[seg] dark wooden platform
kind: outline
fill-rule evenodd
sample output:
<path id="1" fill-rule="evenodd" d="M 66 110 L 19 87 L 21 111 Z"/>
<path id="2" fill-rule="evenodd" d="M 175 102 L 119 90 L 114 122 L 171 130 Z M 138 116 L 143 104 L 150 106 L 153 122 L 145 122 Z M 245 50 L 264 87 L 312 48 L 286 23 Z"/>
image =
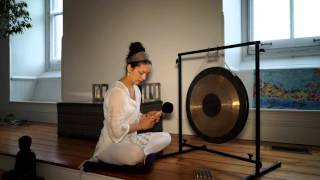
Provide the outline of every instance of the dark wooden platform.
<path id="1" fill-rule="evenodd" d="M 36 154 L 38 161 L 59 166 L 75 169 L 85 160 L 91 157 L 95 147 L 96 140 L 77 139 L 57 136 L 57 129 L 55 124 L 39 123 L 29 123 L 31 124 L 21 126 L 5 125 L 0 125 L 0 155 L 14 156 L 17 152 L 18 148 L 17 142 L 18 138 L 24 135 L 29 135 L 33 138 L 32 149 Z M 254 172 L 254 165 L 250 163 L 245 162 L 202 151 L 194 151 L 183 155 L 166 158 L 156 161 L 152 170 L 146 174 L 133 173 L 116 171 L 102 172 L 96 172 L 104 175 L 126 179 L 157 179 L 161 180 L 165 179 L 169 180 L 174 179 L 193 179 L 193 171 L 197 168 L 211 168 L 215 179 L 228 180 L 236 180 L 241 179 Z M 262 162 L 264 166 L 270 165 L 274 162 L 278 161 L 282 161 L 282 167 L 264 176 L 259 179 L 274 180 L 280 180 L 284 179 L 297 180 L 311 180 L 320 179 L 320 147 L 270 143 L 264 142 L 261 147 Z M 201 145 L 206 144 L 209 148 L 245 157 L 250 153 L 254 154 L 255 148 L 253 141 L 236 140 L 223 144 L 210 144 L 195 136 L 184 136 L 189 143 Z M 277 145 L 289 147 L 301 147 L 309 149 L 309 153 L 301 153 L 276 150 L 271 150 L 271 145 Z M 172 135 L 172 142 L 170 146 L 165 149 L 165 153 L 175 152 L 178 150 L 177 135 Z"/>

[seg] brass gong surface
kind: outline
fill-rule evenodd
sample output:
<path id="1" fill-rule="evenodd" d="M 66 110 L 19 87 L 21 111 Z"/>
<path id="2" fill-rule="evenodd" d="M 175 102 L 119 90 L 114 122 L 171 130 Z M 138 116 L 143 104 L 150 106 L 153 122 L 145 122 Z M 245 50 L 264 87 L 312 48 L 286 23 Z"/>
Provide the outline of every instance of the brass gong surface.
<path id="1" fill-rule="evenodd" d="M 243 128 L 246 122 L 248 113 L 248 100 L 245 88 L 240 79 L 225 69 L 220 67 L 212 67 L 214 68 L 209 68 L 199 73 L 192 82 L 188 90 L 187 97 L 187 102 L 186 106 L 188 119 L 192 127 L 197 133 L 199 135 L 210 142 L 219 143 L 225 142 L 233 138 L 239 134 Z"/>

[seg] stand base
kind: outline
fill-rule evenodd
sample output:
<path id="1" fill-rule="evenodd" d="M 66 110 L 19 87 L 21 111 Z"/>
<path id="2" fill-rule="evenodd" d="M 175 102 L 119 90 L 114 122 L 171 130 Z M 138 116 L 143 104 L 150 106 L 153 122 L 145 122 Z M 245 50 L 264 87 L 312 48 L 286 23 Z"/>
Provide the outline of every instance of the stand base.
<path id="1" fill-rule="evenodd" d="M 258 172 L 258 173 L 253 174 L 246 177 L 245 179 L 248 180 L 252 180 L 259 177 L 263 176 L 263 175 L 268 173 L 278 168 L 280 168 L 282 163 L 280 162 L 276 162 L 278 163 L 275 163 L 269 167 L 265 168 L 260 168 Z"/>
<path id="2" fill-rule="evenodd" d="M 183 149 L 180 151 L 162 155 L 159 159 L 182 154 L 198 150 L 206 151 L 206 152 L 218 154 L 223 156 L 249 162 L 250 163 L 254 163 L 256 166 L 256 170 L 255 174 L 250 175 L 245 178 L 247 180 L 251 180 L 264 175 L 280 167 L 281 167 L 281 162 L 278 162 L 274 164 L 267 168 L 260 168 L 262 167 L 262 163 L 252 159 L 252 156 L 249 156 L 249 158 L 246 158 L 230 154 L 218 151 L 212 149 L 208 149 L 205 145 L 199 146 L 197 146 L 185 143 L 186 141 L 185 139 L 183 144 L 182 142 L 182 146 L 190 147 L 187 149 Z"/>

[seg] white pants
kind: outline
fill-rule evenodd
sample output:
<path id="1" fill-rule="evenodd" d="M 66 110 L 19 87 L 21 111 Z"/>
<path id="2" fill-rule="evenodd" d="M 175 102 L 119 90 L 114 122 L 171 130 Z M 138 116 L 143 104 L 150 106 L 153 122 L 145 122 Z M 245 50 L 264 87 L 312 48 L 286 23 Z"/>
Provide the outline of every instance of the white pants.
<path id="1" fill-rule="evenodd" d="M 169 133 L 165 132 L 153 132 L 155 133 L 151 133 L 151 136 L 148 144 L 143 148 L 136 144 L 127 142 L 119 143 L 115 143 L 111 145 L 99 154 L 97 158 L 101 161 L 112 164 L 119 165 L 135 165 L 141 162 L 143 162 L 146 156 L 152 153 L 155 153 L 160 151 L 170 144 L 171 140 L 171 137 Z"/>

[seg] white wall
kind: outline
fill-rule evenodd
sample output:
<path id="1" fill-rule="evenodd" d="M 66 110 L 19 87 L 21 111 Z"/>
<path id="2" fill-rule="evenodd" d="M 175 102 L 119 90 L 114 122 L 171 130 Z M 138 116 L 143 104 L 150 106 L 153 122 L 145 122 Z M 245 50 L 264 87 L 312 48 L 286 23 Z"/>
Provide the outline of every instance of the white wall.
<path id="1" fill-rule="evenodd" d="M 19 102 L 20 101 L 31 101 L 31 99 L 33 96 L 33 92 L 34 92 L 37 80 L 37 78 L 33 77 L 34 78 L 30 77 L 27 78 L 24 76 L 21 78 L 15 76 L 11 76 L 10 79 L 10 90 L 11 88 L 10 95 L 10 100 L 13 101 Z"/>
<path id="2" fill-rule="evenodd" d="M 107 83 L 112 84 L 123 76 L 125 68 L 125 59 L 130 42 L 135 41 L 141 41 L 145 46 L 146 50 L 150 55 L 153 65 L 153 71 L 149 81 L 152 82 L 160 82 L 162 87 L 162 100 L 173 102 L 177 108 L 178 94 L 178 83 L 177 68 L 175 62 L 178 52 L 187 51 L 223 45 L 223 28 L 222 5 L 221 0 L 203 0 L 199 1 L 189 0 L 164 0 L 160 1 L 152 0 L 121 1 L 117 0 L 99 1 L 74 0 L 64 1 L 64 27 L 62 73 L 62 93 L 64 101 L 72 101 L 91 100 L 91 87 L 93 83 Z M 186 76 L 184 80 L 187 82 L 183 87 L 188 87 L 188 79 L 192 77 L 202 69 L 208 65 L 207 61 L 196 61 L 193 63 L 187 62 L 185 68 Z M 177 133 L 177 109 L 172 119 L 165 122 L 164 126 L 165 130 Z M 186 128 L 186 132 L 190 134 L 190 129 Z"/>
<path id="3" fill-rule="evenodd" d="M 34 92 L 33 90 L 32 99 L 30 100 L 37 102 L 57 102 L 61 101 L 61 78 L 60 76 L 58 77 L 48 77 L 46 78 L 42 77 L 38 78 L 36 82 Z"/>
<path id="4" fill-rule="evenodd" d="M 138 1 L 95 0 L 89 2 L 85 0 L 69 0 L 64 2 L 64 28 L 62 70 L 62 95 L 65 101 L 72 101 L 91 100 L 91 84 L 103 82 L 110 84 L 119 79 L 124 73 L 125 57 L 128 51 L 129 42 L 138 41 L 143 42 L 152 59 L 154 71 L 150 79 L 153 82 L 160 82 L 162 86 L 162 96 L 164 100 L 173 102 L 176 108 L 178 94 L 177 87 L 177 70 L 175 62 L 178 52 L 193 50 L 203 48 L 219 46 L 223 45 L 223 21 L 221 0 L 204 0 L 200 2 L 191 0 L 163 1 L 136 0 Z M 16 118 L 57 123 L 56 104 L 42 103 L 9 103 L 9 40 L 0 39 L 0 79 L 1 83 L 0 104 L 0 118 L 9 113 L 14 113 Z M 187 88 L 192 76 L 208 65 L 212 66 L 217 62 L 210 62 L 196 61 L 195 64 L 189 63 L 185 68 L 187 83 L 183 86 Z M 177 115 L 175 110 L 173 118 L 165 123 L 164 128 L 172 132 L 177 132 Z M 190 133 L 189 129 L 185 130 Z"/>

